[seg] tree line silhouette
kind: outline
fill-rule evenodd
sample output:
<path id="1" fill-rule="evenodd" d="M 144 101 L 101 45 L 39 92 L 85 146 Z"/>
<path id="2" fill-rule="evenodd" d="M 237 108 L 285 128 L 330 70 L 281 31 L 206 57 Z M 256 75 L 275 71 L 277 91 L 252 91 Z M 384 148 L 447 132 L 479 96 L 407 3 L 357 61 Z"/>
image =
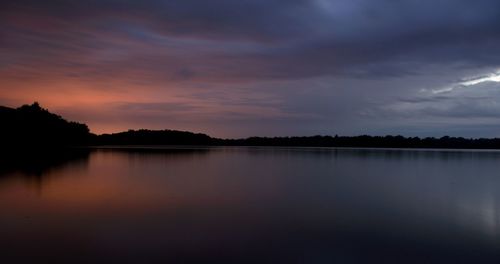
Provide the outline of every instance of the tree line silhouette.
<path id="1" fill-rule="evenodd" d="M 2 146 L 7 147 L 54 146 L 85 145 L 90 143 L 94 135 L 90 133 L 87 125 L 75 122 L 67 121 L 60 116 L 49 112 L 48 110 L 44 109 L 36 102 L 31 105 L 24 105 L 16 109 L 5 107 L 0 107 L 0 120 L 2 127 L 0 130 L 0 139 Z"/>
<path id="2" fill-rule="evenodd" d="M 205 134 L 171 130 L 131 130 L 124 132 L 110 134 L 96 135 L 90 132 L 86 124 L 64 120 L 61 116 L 51 113 L 35 102 L 31 105 L 24 105 L 18 108 L 0 107 L 0 121 L 2 125 L 0 132 L 0 142 L 4 148 L 71 146 L 133 145 L 192 145 L 215 146 L 289 146 L 312 147 L 358 147 L 381 148 L 427 148 L 500 149 L 500 138 L 469 138 L 444 136 L 440 138 L 428 137 L 424 138 L 396 136 L 371 136 L 367 135 L 357 136 L 320 136 L 288 137 L 252 137 L 241 139 L 223 139 L 211 137 Z"/>

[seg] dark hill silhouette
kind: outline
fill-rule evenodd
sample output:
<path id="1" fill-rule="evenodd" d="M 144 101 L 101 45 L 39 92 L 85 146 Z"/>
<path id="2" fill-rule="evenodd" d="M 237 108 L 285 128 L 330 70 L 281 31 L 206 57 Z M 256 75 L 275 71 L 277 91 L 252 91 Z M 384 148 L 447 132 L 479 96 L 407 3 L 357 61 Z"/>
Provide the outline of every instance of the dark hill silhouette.
<path id="1" fill-rule="evenodd" d="M 86 145 L 91 142 L 92 136 L 88 129 L 87 125 L 75 122 L 66 121 L 61 117 L 48 111 L 35 102 L 31 105 L 24 105 L 16 109 L 5 107 L 0 107 L 0 120 L 2 127 L 0 130 L 0 141 L 2 146 L 7 147 L 55 146 L 65 146 Z"/>
<path id="2" fill-rule="evenodd" d="M 167 130 L 147 130 L 143 129 L 141 130 L 128 130 L 130 131 L 111 134 L 105 134 L 98 136 L 96 143 L 100 145 L 213 145 L 216 140 L 205 134 L 195 133 L 183 131 Z"/>
<path id="3" fill-rule="evenodd" d="M 290 146 L 313 147 L 359 147 L 382 148 L 427 148 L 500 149 L 500 138 L 487 139 L 485 138 L 473 139 L 446 136 L 439 138 L 428 137 L 426 138 L 395 136 L 370 136 L 366 135 L 349 137 L 345 136 L 322 136 L 296 137 L 252 137 L 244 139 L 225 139 L 213 138 L 205 134 L 195 133 L 185 131 L 167 130 L 132 130 L 111 134 L 105 134 L 97 136 L 91 133 L 85 124 L 67 121 L 61 117 L 48 111 L 35 102 L 31 105 L 25 105 L 16 109 L 0 106 L 0 121 L 2 125 L 0 132 L 0 142 L 3 147 L 11 148 L 49 146 L 87 146 L 92 145 L 96 146 L 111 145 L 195 145 L 218 146 Z"/>

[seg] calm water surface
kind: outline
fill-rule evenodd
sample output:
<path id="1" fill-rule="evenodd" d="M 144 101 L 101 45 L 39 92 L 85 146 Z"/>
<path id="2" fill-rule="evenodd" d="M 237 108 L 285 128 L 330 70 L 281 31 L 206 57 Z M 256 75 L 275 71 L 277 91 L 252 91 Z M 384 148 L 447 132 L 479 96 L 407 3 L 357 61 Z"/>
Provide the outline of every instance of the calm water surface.
<path id="1" fill-rule="evenodd" d="M 4 160 L 0 170 L 0 263 L 255 263 L 500 263 L 500 152 L 476 151 L 442 151 L 281 148 L 213 148 L 197 149 L 101 149 L 32 159 Z"/>

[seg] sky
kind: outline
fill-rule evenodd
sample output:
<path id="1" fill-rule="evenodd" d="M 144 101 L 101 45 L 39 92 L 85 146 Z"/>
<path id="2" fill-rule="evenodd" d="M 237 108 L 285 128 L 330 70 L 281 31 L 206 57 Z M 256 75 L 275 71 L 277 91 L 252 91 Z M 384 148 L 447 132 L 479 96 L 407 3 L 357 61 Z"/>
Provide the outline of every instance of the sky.
<path id="1" fill-rule="evenodd" d="M 500 0 L 303 0 L 85 0 L 16 0 L 0 2 L 0 105 L 15 107 L 37 101 L 44 107 L 68 119 L 86 123 L 93 133 L 107 133 L 139 128 L 187 130 L 222 137 L 317 135 L 372 135 L 500 137 Z"/>

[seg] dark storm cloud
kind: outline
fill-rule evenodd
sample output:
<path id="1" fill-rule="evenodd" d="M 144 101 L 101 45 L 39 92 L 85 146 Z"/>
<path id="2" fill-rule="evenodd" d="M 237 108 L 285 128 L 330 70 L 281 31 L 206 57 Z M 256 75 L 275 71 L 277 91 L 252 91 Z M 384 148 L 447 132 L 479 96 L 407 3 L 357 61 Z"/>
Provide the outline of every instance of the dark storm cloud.
<path id="1" fill-rule="evenodd" d="M 116 34 L 124 41 L 143 41 L 154 46 L 156 41 L 151 35 L 177 38 L 182 37 L 217 41 L 222 50 L 202 52 L 192 64 L 213 64 L 213 72 L 198 75 L 219 79 L 223 75 L 239 78 L 291 78 L 327 75 L 381 75 L 408 74 L 411 69 L 427 63 L 458 63 L 469 66 L 482 66 L 496 64 L 500 55 L 494 50 L 500 43 L 500 2 L 483 0 L 475 1 L 442 0 L 438 1 L 334 1 L 322 0 L 264 1 L 260 0 L 244 1 L 192 1 L 121 1 L 105 0 L 101 1 L 15 1 L 5 4 L 2 13 L 8 17 L 3 34 L 9 37 L 9 25 L 41 35 L 40 38 L 53 37 L 61 40 L 44 43 L 22 43 L 24 49 L 69 51 L 102 48 L 107 43 L 94 42 L 106 34 Z M 144 64 L 170 68 L 169 58 L 155 61 L 146 59 Z M 239 51 L 231 41 L 239 41 L 255 44 Z M 59 28 L 63 32 L 84 31 L 77 35 L 65 36 L 56 32 Z M 181 74 L 189 72 L 188 77 L 194 77 L 199 69 L 186 68 Z M 84 47 L 82 43 L 88 43 L 90 39 L 94 47 Z M 141 56 L 144 51 L 133 50 Z M 79 43 L 80 47 L 68 44 Z M 162 52 L 156 47 L 160 57 Z M 47 24 L 45 28 L 39 24 Z"/>

